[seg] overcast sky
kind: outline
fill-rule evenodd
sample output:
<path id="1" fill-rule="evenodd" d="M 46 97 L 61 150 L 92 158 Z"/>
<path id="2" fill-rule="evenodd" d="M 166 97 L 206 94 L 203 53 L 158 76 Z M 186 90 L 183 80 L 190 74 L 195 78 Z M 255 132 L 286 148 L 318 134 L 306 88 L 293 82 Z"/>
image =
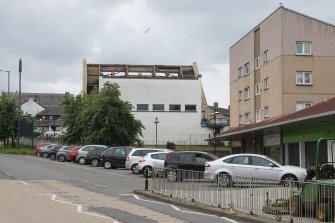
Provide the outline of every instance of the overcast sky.
<path id="1" fill-rule="evenodd" d="M 200 72 L 203 76 L 203 84 L 208 103 L 219 102 L 219 107 L 229 107 L 229 48 L 244 35 L 279 7 L 279 2 L 291 9 L 330 23 L 335 24 L 335 0 L 329 0 L 218 0 L 96 0 L 0 0 L 0 70 L 11 70 L 11 91 L 18 91 L 18 61 L 21 57 L 23 61 L 22 84 L 22 92 L 64 93 L 66 91 L 76 94 L 80 93 L 82 84 L 82 59 L 87 57 L 88 63 L 133 64 L 187 65 L 197 62 Z M 0 71 L 0 91 L 7 91 L 7 74 Z"/>

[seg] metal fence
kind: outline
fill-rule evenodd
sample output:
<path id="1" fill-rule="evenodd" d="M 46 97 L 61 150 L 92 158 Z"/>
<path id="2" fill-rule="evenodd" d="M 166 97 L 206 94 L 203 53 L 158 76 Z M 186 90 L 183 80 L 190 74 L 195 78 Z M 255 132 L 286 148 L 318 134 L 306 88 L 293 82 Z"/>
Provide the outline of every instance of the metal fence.
<path id="1" fill-rule="evenodd" d="M 246 177 L 228 177 L 229 181 L 223 183 L 216 180 L 205 180 L 203 172 L 181 170 L 169 169 L 154 169 L 152 176 L 152 190 L 156 193 L 176 198 L 185 199 L 191 201 L 228 209 L 232 211 L 241 212 L 253 215 L 264 216 L 277 221 L 286 222 L 334 222 L 334 211 L 335 187 L 328 183 L 303 182 L 279 181 Z"/>

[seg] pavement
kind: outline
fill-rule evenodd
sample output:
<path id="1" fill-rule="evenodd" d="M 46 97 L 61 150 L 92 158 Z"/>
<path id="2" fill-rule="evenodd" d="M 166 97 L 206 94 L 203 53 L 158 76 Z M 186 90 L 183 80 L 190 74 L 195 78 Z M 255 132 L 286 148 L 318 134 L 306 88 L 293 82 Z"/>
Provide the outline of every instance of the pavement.
<path id="1" fill-rule="evenodd" d="M 200 203 L 178 198 L 174 198 L 156 193 L 154 191 L 146 190 L 134 190 L 134 194 L 140 195 L 152 199 L 157 200 L 171 204 L 176 205 L 206 213 L 228 218 L 236 221 L 237 222 L 263 223 L 275 223 L 278 221 L 262 216 L 247 214 L 235 211 L 231 209 L 227 209 L 219 207 L 216 207 Z"/>

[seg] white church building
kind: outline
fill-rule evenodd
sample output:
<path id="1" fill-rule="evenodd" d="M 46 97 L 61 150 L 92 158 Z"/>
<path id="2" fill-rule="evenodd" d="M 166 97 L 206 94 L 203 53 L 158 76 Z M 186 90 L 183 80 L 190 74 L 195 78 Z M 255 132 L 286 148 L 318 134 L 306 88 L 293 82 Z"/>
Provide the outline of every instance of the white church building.
<path id="1" fill-rule="evenodd" d="M 83 59 L 83 93 L 88 93 L 95 87 L 102 88 L 104 84 L 108 82 L 118 84 L 120 88 L 121 99 L 128 102 L 132 105 L 132 112 L 136 119 L 140 120 L 145 127 L 142 140 L 147 145 L 155 145 L 157 136 L 157 144 L 166 144 L 167 141 L 173 142 L 178 145 L 204 145 L 208 142 L 204 140 L 211 137 L 212 130 L 207 127 L 202 127 L 201 122 L 210 118 L 209 112 L 205 96 L 203 91 L 201 79 L 196 63 L 190 66 L 141 65 L 109 64 L 87 64 L 86 59 Z"/>

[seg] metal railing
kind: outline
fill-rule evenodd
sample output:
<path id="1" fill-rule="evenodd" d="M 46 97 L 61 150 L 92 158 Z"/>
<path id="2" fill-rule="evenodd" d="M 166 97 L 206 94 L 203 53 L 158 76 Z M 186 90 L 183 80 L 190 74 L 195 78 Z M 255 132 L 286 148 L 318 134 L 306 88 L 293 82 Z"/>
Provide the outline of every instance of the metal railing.
<path id="1" fill-rule="evenodd" d="M 190 201 L 227 209 L 238 212 L 267 217 L 276 221 L 287 222 L 334 222 L 335 196 L 335 179 L 333 185 L 326 180 L 322 183 L 318 182 L 303 182 L 283 181 L 253 178 L 251 177 L 241 177 L 237 176 L 233 177 L 223 174 L 213 180 L 208 180 L 204 178 L 204 173 L 195 171 L 168 169 L 154 169 L 152 175 L 152 190 L 156 193 L 175 198 L 185 199 Z M 224 181 L 216 180 L 223 177 L 229 179 Z"/>

